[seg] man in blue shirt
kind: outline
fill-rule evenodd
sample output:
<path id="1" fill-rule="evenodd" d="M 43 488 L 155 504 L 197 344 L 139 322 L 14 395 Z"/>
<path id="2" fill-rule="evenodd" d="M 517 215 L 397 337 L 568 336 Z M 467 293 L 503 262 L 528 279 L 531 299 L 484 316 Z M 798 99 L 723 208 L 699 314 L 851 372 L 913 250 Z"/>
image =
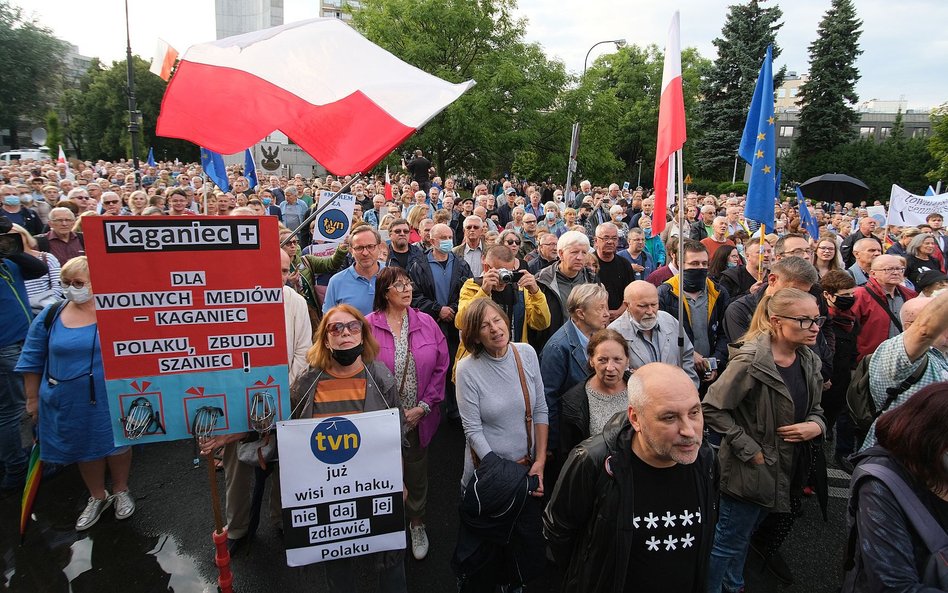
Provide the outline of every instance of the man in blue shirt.
<path id="1" fill-rule="evenodd" d="M 36 279 L 48 273 L 48 268 L 39 260 L 22 252 L 22 241 L 19 235 L 12 230 L 12 225 L 5 217 L 0 217 L 0 273 L 0 347 L 0 460 L 3 470 L 3 477 L 0 483 L 0 491 L 14 490 L 22 486 L 25 480 L 27 460 L 20 434 L 20 424 L 25 407 L 25 397 L 22 378 L 13 371 L 19 357 L 22 345 L 32 320 L 32 314 L 23 279 Z"/>
<path id="2" fill-rule="evenodd" d="M 378 261 L 379 248 L 381 237 L 378 231 L 368 224 L 363 224 L 352 229 L 349 239 L 350 251 L 355 261 L 353 265 L 333 276 L 329 281 L 323 305 L 324 314 L 336 305 L 344 303 L 351 305 L 366 315 L 372 312 L 375 293 L 375 280 L 379 271 L 386 266 Z"/>

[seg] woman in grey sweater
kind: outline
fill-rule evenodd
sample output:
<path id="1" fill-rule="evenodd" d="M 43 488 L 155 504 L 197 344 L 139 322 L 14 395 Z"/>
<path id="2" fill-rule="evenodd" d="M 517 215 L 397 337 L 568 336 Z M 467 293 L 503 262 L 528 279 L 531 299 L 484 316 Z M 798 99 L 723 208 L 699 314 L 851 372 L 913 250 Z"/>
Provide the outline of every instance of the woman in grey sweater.
<path id="1" fill-rule="evenodd" d="M 516 566 L 516 577 L 513 582 L 500 575 L 509 576 L 510 572 L 491 569 L 491 562 L 475 575 L 467 575 L 464 591 L 490 590 L 491 579 L 501 579 L 507 582 L 494 583 L 519 585 L 539 575 L 543 571 L 544 555 L 540 516 L 548 433 L 548 413 L 537 355 L 530 345 L 510 342 L 509 320 L 501 308 L 489 298 L 476 299 L 463 314 L 462 339 L 467 350 L 471 355 L 458 362 L 456 380 L 459 410 L 466 438 L 465 462 L 461 488 L 467 485 L 474 471 L 475 458 L 480 461 L 489 453 L 527 466 L 529 475 L 539 478 L 539 487 L 532 492 L 517 521 L 513 536 L 506 545 L 495 545 L 497 549 L 488 556 L 530 558 L 533 562 Z M 526 403 L 522 385 L 526 387 L 533 422 L 527 422 Z"/>

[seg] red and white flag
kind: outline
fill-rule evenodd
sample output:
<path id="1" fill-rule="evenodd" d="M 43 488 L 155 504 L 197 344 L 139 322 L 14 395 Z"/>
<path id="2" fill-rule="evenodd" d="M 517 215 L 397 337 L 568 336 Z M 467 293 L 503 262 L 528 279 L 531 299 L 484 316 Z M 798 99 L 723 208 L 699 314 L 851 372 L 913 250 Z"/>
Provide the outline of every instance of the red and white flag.
<path id="1" fill-rule="evenodd" d="M 685 116 L 681 68 L 680 29 L 680 17 L 676 10 L 669 28 L 665 50 L 658 128 L 655 166 L 653 182 L 654 192 L 654 208 L 652 222 L 652 233 L 657 236 L 665 227 L 668 198 L 673 182 L 674 169 L 670 167 L 674 154 L 683 147 L 686 137 Z"/>
<path id="2" fill-rule="evenodd" d="M 149 71 L 154 74 L 159 76 L 166 81 L 170 79 L 172 70 L 179 54 L 177 50 L 171 46 L 165 41 L 159 38 L 157 41 L 157 46 Z"/>
<path id="3" fill-rule="evenodd" d="M 157 125 L 157 135 L 184 139 L 224 155 L 239 152 L 279 129 L 333 174 L 342 175 L 368 171 L 402 142 L 471 87 L 475 81 L 452 84 L 413 67 L 362 37 L 355 29 L 334 18 L 317 18 L 191 46 L 184 54 L 165 93 Z"/>
<path id="4" fill-rule="evenodd" d="M 384 194 L 386 201 L 393 201 L 393 193 L 388 166 L 386 166 L 385 182 L 384 187 Z"/>
<path id="5" fill-rule="evenodd" d="M 65 155 L 62 145 L 57 146 L 59 149 L 57 161 L 57 163 L 62 163 L 67 165 L 68 168 L 68 162 Z"/>

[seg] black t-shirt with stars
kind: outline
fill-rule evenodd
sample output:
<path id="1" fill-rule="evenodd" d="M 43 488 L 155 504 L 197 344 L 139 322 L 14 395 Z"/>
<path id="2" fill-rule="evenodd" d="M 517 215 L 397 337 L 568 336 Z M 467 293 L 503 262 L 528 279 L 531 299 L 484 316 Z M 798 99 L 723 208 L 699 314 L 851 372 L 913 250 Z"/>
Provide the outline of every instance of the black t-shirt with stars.
<path id="1" fill-rule="evenodd" d="M 701 536 L 705 512 L 699 505 L 699 488 L 693 469 L 680 464 L 667 468 L 656 468 L 644 463 L 633 451 L 631 464 L 634 488 L 632 547 L 625 587 L 626 592 L 675 593 L 703 590 L 703 584 L 696 583 L 702 544 Z"/>

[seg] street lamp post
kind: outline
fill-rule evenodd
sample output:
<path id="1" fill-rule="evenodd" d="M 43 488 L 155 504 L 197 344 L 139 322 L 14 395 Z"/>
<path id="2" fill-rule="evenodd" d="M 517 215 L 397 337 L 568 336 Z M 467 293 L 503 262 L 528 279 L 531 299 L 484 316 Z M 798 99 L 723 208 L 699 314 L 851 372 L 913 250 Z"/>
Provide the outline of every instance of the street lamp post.
<path id="1" fill-rule="evenodd" d="M 641 187 L 641 180 L 642 162 L 643 162 L 641 158 L 640 158 L 636 161 L 638 165 L 638 175 L 636 187 L 639 188 Z"/>
<path id="2" fill-rule="evenodd" d="M 564 191 L 564 196 L 569 197 L 572 185 L 572 174 L 577 170 L 579 142 L 581 127 L 578 121 L 573 124 L 566 183 L 566 187 Z M 588 65 L 588 60 L 593 49 L 600 45 L 610 43 L 614 44 L 619 48 L 625 47 L 626 43 L 626 39 L 616 39 L 612 40 L 605 40 L 597 42 L 590 47 L 585 57 L 583 72 L 580 82 L 584 79 Z"/>

